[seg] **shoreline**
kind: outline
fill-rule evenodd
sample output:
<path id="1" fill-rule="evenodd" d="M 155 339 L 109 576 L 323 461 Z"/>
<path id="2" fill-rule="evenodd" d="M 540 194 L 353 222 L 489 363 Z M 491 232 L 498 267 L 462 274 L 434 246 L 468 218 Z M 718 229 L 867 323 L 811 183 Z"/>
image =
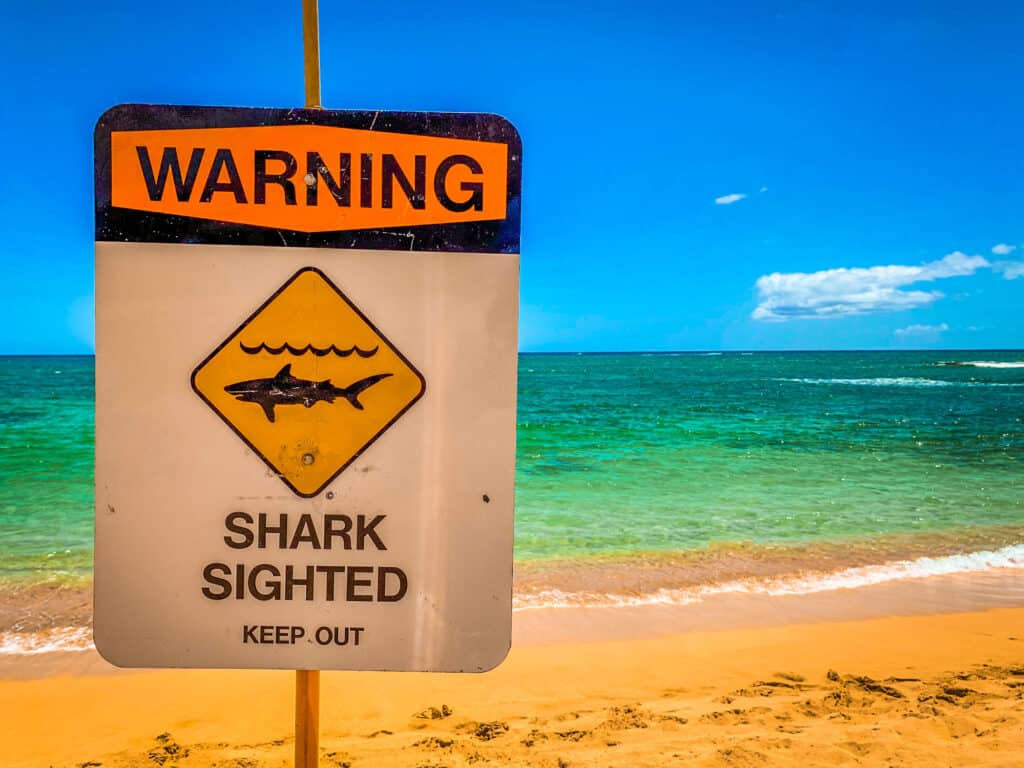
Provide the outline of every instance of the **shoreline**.
<path id="1" fill-rule="evenodd" d="M 513 614 L 513 648 L 521 648 L 620 641 L 642 641 L 661 637 L 723 631 L 755 631 L 778 627 L 981 612 L 995 610 L 1024 610 L 1024 569 L 1004 568 L 977 572 L 944 574 L 894 580 L 848 588 L 781 594 L 766 592 L 717 592 L 695 602 L 564 606 L 516 610 Z M 100 657 L 86 635 L 78 638 L 83 641 L 81 650 L 0 654 L 0 681 L 40 679 L 53 676 L 121 675 L 135 672 L 116 668 Z"/>
<path id="2" fill-rule="evenodd" d="M 1002 569 L 975 573 L 954 573 L 803 593 L 783 594 L 739 592 L 714 594 L 696 603 L 550 608 L 516 612 L 513 623 L 513 644 L 538 645 L 635 640 L 693 633 L 738 630 L 758 631 L 766 628 L 982 612 L 993 610 L 1024 610 L 1024 569 Z M 1024 625 L 1019 633 L 1024 638 Z"/>
<path id="3" fill-rule="evenodd" d="M 618 625 L 617 634 L 642 635 L 629 627 L 724 627 L 721 617 L 730 610 L 769 616 L 775 611 L 799 621 L 805 614 L 787 607 L 815 603 L 832 619 L 862 617 L 852 602 L 839 611 L 828 608 L 831 594 L 859 594 L 864 588 L 894 585 L 877 604 L 888 607 L 871 615 L 898 615 L 1024 605 L 1024 542 L 1024 528 L 1011 525 L 789 544 L 722 543 L 695 550 L 516 561 L 513 606 L 517 626 L 595 624 L 598 638 L 612 636 L 595 617 L 615 615 L 603 622 Z M 92 580 L 78 576 L 68 580 L 18 581 L 0 584 L 0 678 L 19 665 L 40 666 L 40 657 L 88 652 L 91 647 Z M 935 588 L 918 595 L 913 583 L 946 584 L 945 590 L 955 588 L 955 601 L 949 602 Z M 583 619 L 559 619 L 564 609 Z M 985 592 L 995 592 L 1007 599 L 993 600 Z M 800 596 L 821 596 L 809 601 L 792 600 Z M 752 597 L 773 598 L 775 602 L 751 601 Z M 998 590 L 988 583 L 999 579 Z M 756 606 L 773 605 L 768 612 Z M 949 582 L 934 581 L 949 576 Z"/>
<path id="4" fill-rule="evenodd" d="M 325 672 L 322 680 L 321 765 L 335 767 L 512 764 L 542 767 L 600 764 L 654 766 L 676 761 L 717 768 L 857 763 L 927 767 L 939 764 L 1009 766 L 1024 747 L 1024 607 L 981 611 L 698 631 L 637 639 L 516 645 L 504 665 L 484 675 Z M 288 765 L 291 757 L 293 674 L 277 671 L 161 670 L 0 681 L 0 738 L 9 768 L 178 764 L 194 767 Z"/>

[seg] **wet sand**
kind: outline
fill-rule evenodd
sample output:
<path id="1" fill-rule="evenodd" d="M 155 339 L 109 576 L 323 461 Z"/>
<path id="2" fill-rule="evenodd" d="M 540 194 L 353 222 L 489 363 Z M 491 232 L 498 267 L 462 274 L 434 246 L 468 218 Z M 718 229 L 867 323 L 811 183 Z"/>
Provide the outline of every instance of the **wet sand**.
<path id="1" fill-rule="evenodd" d="M 698 625 L 680 621 L 688 605 L 667 613 L 657 606 L 627 609 L 549 609 L 516 614 L 516 645 L 504 665 L 485 675 L 323 673 L 321 765 L 333 768 L 504 765 L 549 767 L 690 765 L 735 767 L 844 765 L 957 766 L 1018 766 L 1024 747 L 1024 607 L 1008 607 L 960 612 L 933 612 L 941 596 L 953 601 L 950 582 L 923 579 L 896 585 L 782 598 L 747 594 L 745 603 L 719 604 L 717 626 L 707 604 Z M 22 656 L 23 679 L 0 680 L 0 747 L 3 766 L 242 768 L 291 765 L 292 673 L 264 671 L 114 671 L 91 653 Z M 997 601 L 1021 582 L 1014 572 L 980 586 L 961 580 L 960 593 Z M 889 600 L 915 600 L 901 616 L 878 615 L 893 608 Z"/>

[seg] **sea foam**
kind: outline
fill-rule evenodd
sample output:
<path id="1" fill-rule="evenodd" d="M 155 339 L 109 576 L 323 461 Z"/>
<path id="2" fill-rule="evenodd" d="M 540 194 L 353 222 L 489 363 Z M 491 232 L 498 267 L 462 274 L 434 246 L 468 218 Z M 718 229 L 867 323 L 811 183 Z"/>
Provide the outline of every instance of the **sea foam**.
<path id="1" fill-rule="evenodd" d="M 81 627 L 64 627 L 37 633 L 18 633 L 14 632 L 0 633 L 0 655 L 32 655 L 56 652 L 79 652 L 94 649 L 91 628 Z"/>

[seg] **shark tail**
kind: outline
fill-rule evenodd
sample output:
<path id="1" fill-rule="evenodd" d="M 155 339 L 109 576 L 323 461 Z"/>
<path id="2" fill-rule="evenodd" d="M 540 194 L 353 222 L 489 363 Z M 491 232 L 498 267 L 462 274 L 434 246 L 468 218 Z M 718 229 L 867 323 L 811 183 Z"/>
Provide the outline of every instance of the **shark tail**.
<path id="1" fill-rule="evenodd" d="M 383 373 L 370 376 L 360 380 L 345 388 L 336 390 L 337 394 L 344 397 L 353 407 L 359 410 L 363 410 L 363 405 L 359 402 L 358 398 L 361 393 L 381 380 L 394 375 L 390 373 Z"/>

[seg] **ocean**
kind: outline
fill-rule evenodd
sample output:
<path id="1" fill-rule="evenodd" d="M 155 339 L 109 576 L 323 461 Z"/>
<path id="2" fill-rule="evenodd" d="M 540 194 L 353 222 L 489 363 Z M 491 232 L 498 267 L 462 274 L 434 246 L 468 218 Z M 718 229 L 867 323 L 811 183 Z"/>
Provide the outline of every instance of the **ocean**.
<path id="1" fill-rule="evenodd" d="M 689 601 L 714 591 L 812 591 L 938 573 L 1024 567 L 1024 351 L 928 352 L 525 354 L 520 356 L 516 517 L 516 608 L 521 610 L 560 605 L 610 605 Z M 94 362 L 92 357 L 0 357 L 0 654 L 87 646 L 92 543 Z"/>

